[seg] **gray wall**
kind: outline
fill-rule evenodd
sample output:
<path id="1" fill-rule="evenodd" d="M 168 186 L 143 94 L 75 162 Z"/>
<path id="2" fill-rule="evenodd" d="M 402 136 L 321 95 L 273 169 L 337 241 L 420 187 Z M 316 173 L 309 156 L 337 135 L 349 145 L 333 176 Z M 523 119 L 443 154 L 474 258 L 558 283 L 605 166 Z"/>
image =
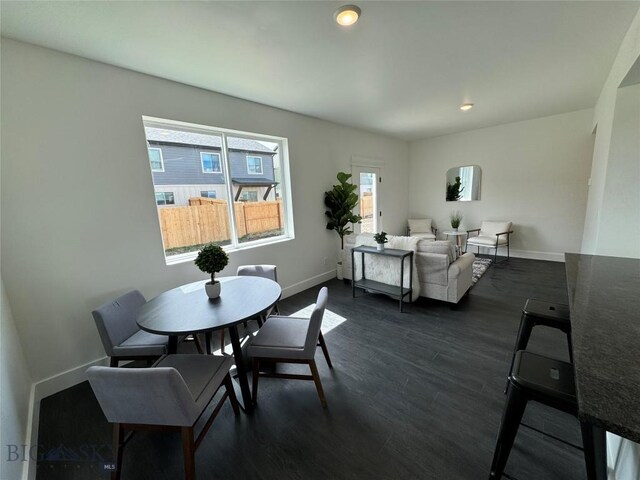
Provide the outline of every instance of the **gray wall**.
<path id="1" fill-rule="evenodd" d="M 193 146 L 160 144 L 153 141 L 149 143 L 151 148 L 161 148 L 165 172 L 153 172 L 153 180 L 155 185 L 191 185 L 214 184 L 224 184 L 224 178 L 223 173 L 202 173 L 200 152 L 220 153 L 219 149 Z M 264 177 L 274 180 L 273 163 L 272 155 L 261 153 L 253 153 L 230 151 L 229 156 L 232 177 L 252 177 L 248 174 L 246 159 L 247 155 L 263 157 L 263 175 L 255 175 L 255 177 Z"/>

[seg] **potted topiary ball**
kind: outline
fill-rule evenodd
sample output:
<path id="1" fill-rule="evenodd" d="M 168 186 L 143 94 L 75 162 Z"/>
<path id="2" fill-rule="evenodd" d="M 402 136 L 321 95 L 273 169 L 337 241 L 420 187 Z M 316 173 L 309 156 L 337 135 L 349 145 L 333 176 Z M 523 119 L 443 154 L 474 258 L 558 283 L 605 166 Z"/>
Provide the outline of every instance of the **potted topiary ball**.
<path id="1" fill-rule="evenodd" d="M 229 259 L 227 254 L 222 247 L 213 243 L 209 243 L 199 252 L 194 264 L 202 271 L 211 275 L 211 281 L 205 284 L 205 289 L 208 296 L 213 299 L 220 297 L 221 283 L 215 280 L 215 273 L 221 271 L 227 266 Z"/>

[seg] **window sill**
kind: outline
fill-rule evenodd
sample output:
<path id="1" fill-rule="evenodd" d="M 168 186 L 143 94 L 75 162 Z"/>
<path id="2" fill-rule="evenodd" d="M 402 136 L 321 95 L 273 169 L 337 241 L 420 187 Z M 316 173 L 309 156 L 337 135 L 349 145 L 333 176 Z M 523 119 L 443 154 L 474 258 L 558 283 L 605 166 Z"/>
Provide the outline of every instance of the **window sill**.
<path id="1" fill-rule="evenodd" d="M 283 236 L 265 240 L 258 240 L 241 244 L 236 247 L 228 246 L 223 247 L 227 253 L 232 253 L 264 246 L 287 242 L 293 240 L 294 236 Z M 180 264 L 188 262 L 193 262 L 196 258 L 199 252 L 197 251 L 165 257 L 165 261 L 167 266 Z"/>

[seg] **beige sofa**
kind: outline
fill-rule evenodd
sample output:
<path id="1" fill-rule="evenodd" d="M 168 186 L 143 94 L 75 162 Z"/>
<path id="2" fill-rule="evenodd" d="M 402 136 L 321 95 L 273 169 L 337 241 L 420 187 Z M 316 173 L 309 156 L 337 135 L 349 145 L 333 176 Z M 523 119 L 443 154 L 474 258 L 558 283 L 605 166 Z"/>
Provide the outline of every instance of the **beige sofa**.
<path id="1" fill-rule="evenodd" d="M 420 296 L 444 301 L 456 304 L 472 286 L 472 274 L 475 257 L 474 253 L 466 253 L 456 258 L 455 247 L 448 241 L 435 241 L 428 239 L 419 239 L 415 258 L 418 275 Z M 343 264 L 343 274 L 344 278 L 351 280 L 352 273 L 351 250 L 355 245 L 356 235 L 345 236 L 345 241 L 342 260 Z"/>

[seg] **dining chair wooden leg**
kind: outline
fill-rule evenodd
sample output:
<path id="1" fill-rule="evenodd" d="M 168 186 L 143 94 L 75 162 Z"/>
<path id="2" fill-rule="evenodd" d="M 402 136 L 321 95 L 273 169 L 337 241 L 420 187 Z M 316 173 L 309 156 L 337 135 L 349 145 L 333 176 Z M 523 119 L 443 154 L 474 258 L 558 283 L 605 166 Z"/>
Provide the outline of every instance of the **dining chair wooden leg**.
<path id="1" fill-rule="evenodd" d="M 320 331 L 319 336 L 319 343 L 323 352 L 328 365 L 331 370 L 333 368 L 332 364 L 326 344 L 326 343 L 322 334 Z"/>
<path id="2" fill-rule="evenodd" d="M 110 367 L 118 367 L 119 362 L 117 358 L 115 357 L 110 357 Z"/>
<path id="3" fill-rule="evenodd" d="M 258 326 L 260 329 L 263 325 L 263 318 L 262 316 L 258 316 L 256 319 L 257 321 Z"/>
<path id="4" fill-rule="evenodd" d="M 115 471 L 111 475 L 111 480 L 120 480 L 122 464 L 123 447 L 124 439 L 124 430 L 120 423 L 113 423 L 113 462 L 115 465 Z"/>
<path id="5" fill-rule="evenodd" d="M 253 367 L 252 378 L 252 401 L 255 405 L 257 403 L 258 383 L 260 367 L 260 362 L 258 358 L 254 358 L 252 363 Z"/>
<path id="6" fill-rule="evenodd" d="M 195 480 L 195 446 L 193 432 L 193 427 L 182 427 L 181 429 L 184 460 L 185 480 Z"/>
<path id="7" fill-rule="evenodd" d="M 224 330 L 221 330 L 220 333 L 220 349 L 222 354 L 226 353 L 225 352 L 225 335 Z"/>
<path id="8" fill-rule="evenodd" d="M 205 335 L 205 344 L 206 354 L 211 355 L 212 353 L 212 344 L 211 346 L 212 338 L 212 332 L 206 332 Z"/>
<path id="9" fill-rule="evenodd" d="M 224 380 L 224 385 L 229 397 L 229 399 L 235 415 L 239 415 L 240 411 L 239 408 L 239 404 L 236 396 L 235 391 L 232 380 L 230 374 L 227 374 Z"/>
<path id="10" fill-rule="evenodd" d="M 323 389 L 319 375 L 319 373 L 314 359 L 309 360 L 309 364 L 313 378 L 321 403 L 323 407 L 327 407 L 327 403 L 325 398 Z"/>

